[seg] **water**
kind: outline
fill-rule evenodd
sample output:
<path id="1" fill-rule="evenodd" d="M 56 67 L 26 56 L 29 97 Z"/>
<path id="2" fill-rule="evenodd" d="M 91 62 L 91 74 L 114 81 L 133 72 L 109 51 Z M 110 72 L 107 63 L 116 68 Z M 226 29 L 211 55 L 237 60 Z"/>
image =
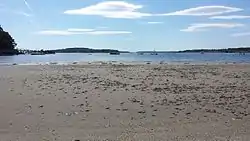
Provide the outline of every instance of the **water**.
<path id="1" fill-rule="evenodd" d="M 63 53 L 61 54 L 46 55 L 36 56 L 29 55 L 7 56 L 0 56 L 0 65 L 7 64 L 11 64 L 15 63 L 20 64 L 28 64 L 45 63 L 52 62 L 63 63 L 82 62 L 105 61 L 131 62 L 144 62 L 148 61 L 153 62 L 158 62 L 162 61 L 167 62 L 185 62 L 194 63 L 203 62 L 222 63 L 226 62 L 230 63 L 234 62 L 239 63 L 250 63 L 250 54 L 242 55 L 237 54 L 217 53 L 209 53 L 205 54 L 195 53 L 160 53 L 157 55 L 143 54 L 145 55 L 139 55 L 135 53 L 126 53 L 119 55 L 111 55 L 102 53 L 94 54 L 77 53 L 67 54 Z"/>

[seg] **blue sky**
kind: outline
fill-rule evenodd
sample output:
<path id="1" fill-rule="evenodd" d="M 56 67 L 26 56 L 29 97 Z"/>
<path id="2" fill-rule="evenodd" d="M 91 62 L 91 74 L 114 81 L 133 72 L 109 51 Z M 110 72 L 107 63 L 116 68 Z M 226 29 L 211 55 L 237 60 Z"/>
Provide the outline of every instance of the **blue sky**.
<path id="1" fill-rule="evenodd" d="M 145 50 L 178 50 L 204 48 L 222 48 L 244 46 L 250 46 L 250 1 L 248 0 L 167 0 L 132 0 L 120 1 L 98 0 L 4 0 L 0 0 L 0 23 L 4 29 L 10 32 L 18 44 L 18 48 L 39 49 L 53 49 L 79 46 L 93 48 L 105 48 L 134 51 Z"/>

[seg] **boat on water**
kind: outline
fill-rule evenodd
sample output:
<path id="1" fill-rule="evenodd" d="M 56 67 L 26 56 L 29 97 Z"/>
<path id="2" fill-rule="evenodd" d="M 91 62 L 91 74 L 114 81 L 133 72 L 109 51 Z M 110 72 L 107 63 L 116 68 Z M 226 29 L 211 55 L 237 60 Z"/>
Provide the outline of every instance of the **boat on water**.
<path id="1" fill-rule="evenodd" d="M 120 55 L 120 52 L 110 52 L 110 55 Z"/>
<path id="2" fill-rule="evenodd" d="M 155 50 L 150 54 L 153 55 L 158 55 L 158 54 Z"/>
<path id="3" fill-rule="evenodd" d="M 43 52 L 33 52 L 29 54 L 33 55 L 45 55 L 45 53 Z"/>

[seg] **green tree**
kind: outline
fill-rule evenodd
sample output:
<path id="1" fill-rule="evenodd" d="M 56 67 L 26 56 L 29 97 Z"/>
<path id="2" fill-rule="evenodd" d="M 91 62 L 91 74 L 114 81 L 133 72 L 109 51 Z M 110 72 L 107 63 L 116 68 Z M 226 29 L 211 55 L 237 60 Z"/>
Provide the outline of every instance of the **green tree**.
<path id="1" fill-rule="evenodd" d="M 17 54 L 17 50 L 15 50 L 16 45 L 17 45 L 15 41 L 8 32 L 4 31 L 2 27 L 0 25 L 0 54 L 3 55 L 12 55 Z"/>

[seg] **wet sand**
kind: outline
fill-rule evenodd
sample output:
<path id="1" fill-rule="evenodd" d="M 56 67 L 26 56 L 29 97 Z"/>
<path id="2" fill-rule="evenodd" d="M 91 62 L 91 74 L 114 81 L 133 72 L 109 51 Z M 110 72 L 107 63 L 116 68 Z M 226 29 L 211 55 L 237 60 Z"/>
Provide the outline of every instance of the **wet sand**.
<path id="1" fill-rule="evenodd" d="M 87 64 L 85 65 L 48 65 L 26 66 L 0 66 L 0 141 L 70 141 L 103 140 L 136 141 L 141 140 L 145 141 L 162 140 L 184 141 L 199 140 L 213 140 L 224 141 L 228 140 L 245 141 L 250 141 L 250 64 L 204 65 L 193 65 L 141 64 L 135 65 Z"/>

